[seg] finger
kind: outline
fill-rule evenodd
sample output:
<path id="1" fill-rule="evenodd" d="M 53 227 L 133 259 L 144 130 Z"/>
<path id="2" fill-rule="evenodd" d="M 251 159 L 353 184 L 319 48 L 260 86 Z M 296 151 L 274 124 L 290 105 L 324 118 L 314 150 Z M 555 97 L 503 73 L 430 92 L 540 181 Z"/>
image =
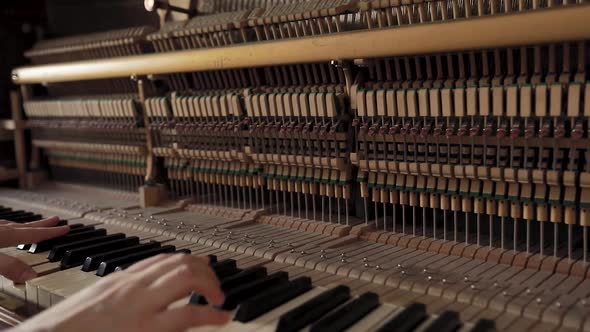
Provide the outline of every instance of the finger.
<path id="1" fill-rule="evenodd" d="M 52 217 L 41 220 L 31 222 L 22 224 L 12 223 L 12 226 L 15 226 L 19 228 L 36 227 L 51 227 L 56 226 L 59 222 L 60 221 L 59 217 L 53 216 L 55 217 Z"/>
<path id="2" fill-rule="evenodd" d="M 7 225 L 16 224 L 10 221 L 4 220 L 0 220 L 0 225 Z"/>
<path id="3" fill-rule="evenodd" d="M 218 310 L 210 306 L 187 305 L 183 307 L 168 310 L 156 316 L 154 320 L 154 326 L 156 331 L 184 331 L 192 327 L 207 325 L 222 325 L 227 323 L 231 317 L 229 313 L 221 310 Z"/>
<path id="4" fill-rule="evenodd" d="M 153 298 L 158 300 L 152 304 L 156 309 L 160 310 L 167 307 L 172 303 L 182 298 L 187 296 L 193 291 L 203 295 L 211 304 L 218 305 L 223 304 L 225 297 L 220 287 L 218 280 L 210 278 L 206 273 L 202 273 L 202 269 L 195 271 L 188 264 L 183 264 L 168 271 L 155 281 L 147 290 L 154 295 Z"/>
<path id="5" fill-rule="evenodd" d="M 33 278 L 37 275 L 35 271 L 28 265 L 20 260 L 14 257 L 2 254 L 0 254 L 0 270 L 2 275 L 7 278 L 13 281 L 18 283 L 22 283 Z"/>
<path id="6" fill-rule="evenodd" d="M 3 229 L 0 233 L 0 246 L 10 246 L 24 243 L 27 244 L 37 243 L 41 241 L 64 235 L 69 232 L 69 226 L 62 226 L 58 227 L 49 227 L 27 228 L 20 228 L 10 227 Z"/>
<path id="7" fill-rule="evenodd" d="M 155 256 L 154 256 L 136 263 L 126 269 L 127 272 L 134 273 L 138 272 L 143 271 L 151 266 L 172 256 L 172 254 L 160 254 Z"/>

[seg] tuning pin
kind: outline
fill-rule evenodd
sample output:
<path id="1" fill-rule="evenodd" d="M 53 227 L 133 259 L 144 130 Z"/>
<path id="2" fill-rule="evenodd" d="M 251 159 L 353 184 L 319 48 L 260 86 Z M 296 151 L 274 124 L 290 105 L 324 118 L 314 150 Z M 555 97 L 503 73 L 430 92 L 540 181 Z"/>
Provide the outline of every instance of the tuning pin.
<path id="1" fill-rule="evenodd" d="M 190 16 L 195 16 L 198 12 L 194 9 L 189 9 L 183 8 L 176 6 L 170 5 L 167 1 L 163 0 L 144 0 L 144 6 L 147 12 L 152 12 L 157 9 L 160 9 L 173 11 L 186 14 Z"/>

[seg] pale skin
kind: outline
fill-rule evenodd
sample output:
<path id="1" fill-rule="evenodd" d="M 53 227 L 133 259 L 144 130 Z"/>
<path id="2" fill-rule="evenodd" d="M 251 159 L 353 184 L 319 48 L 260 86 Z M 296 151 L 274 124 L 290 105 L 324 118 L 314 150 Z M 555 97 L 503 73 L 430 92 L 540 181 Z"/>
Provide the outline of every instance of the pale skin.
<path id="1" fill-rule="evenodd" d="M 213 308 L 223 303 L 224 297 L 219 281 L 208 263 L 208 259 L 184 254 L 156 256 L 137 263 L 124 271 L 113 273 L 75 295 L 44 311 L 11 330 L 12 332 L 31 331 L 89 332 L 120 331 L 183 331 L 196 326 L 225 324 L 230 318 L 229 313 Z M 0 246 L 8 247 L 23 243 L 33 243 L 65 234 L 68 230 L 68 226 L 54 227 L 60 219 L 50 218 L 45 220 L 27 224 L 16 224 L 0 220 Z M 0 255 L 0 274 L 14 281 L 23 282 L 35 277 L 34 271 L 24 263 L 6 255 Z M 211 305 L 201 306 L 194 305 L 169 308 L 171 304 L 188 296 L 193 290 L 205 296 Z"/>

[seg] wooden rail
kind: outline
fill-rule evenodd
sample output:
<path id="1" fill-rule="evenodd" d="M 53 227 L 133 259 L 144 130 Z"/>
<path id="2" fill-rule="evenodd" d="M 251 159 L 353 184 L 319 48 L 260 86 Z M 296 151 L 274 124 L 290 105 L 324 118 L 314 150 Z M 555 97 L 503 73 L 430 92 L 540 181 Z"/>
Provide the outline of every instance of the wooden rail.
<path id="1" fill-rule="evenodd" d="M 418 24 L 409 26 L 351 32 L 304 38 L 251 43 L 225 47 L 154 54 L 18 68 L 13 71 L 12 80 L 18 84 L 46 83 L 115 78 L 159 74 L 202 71 L 330 61 L 335 60 L 347 60 L 465 50 L 530 45 L 545 43 L 584 40 L 590 39 L 590 3 L 527 12 L 467 19 L 440 23 Z"/>

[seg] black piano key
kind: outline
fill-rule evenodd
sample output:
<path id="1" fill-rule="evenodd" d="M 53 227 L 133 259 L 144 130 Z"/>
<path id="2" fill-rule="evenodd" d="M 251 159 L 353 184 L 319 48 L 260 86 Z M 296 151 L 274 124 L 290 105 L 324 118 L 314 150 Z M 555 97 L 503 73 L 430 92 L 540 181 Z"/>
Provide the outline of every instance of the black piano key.
<path id="1" fill-rule="evenodd" d="M 341 304 L 349 300 L 350 298 L 350 288 L 346 286 L 338 286 L 323 293 L 309 300 L 297 307 L 282 315 L 279 320 L 276 332 L 294 332 L 301 329 L 315 321 Z"/>
<path id="2" fill-rule="evenodd" d="M 17 211 L 13 211 L 0 215 L 0 219 L 11 221 L 12 221 L 13 218 L 17 218 L 21 216 L 33 215 L 33 213 L 32 212 L 28 212 L 21 210 Z"/>
<path id="3" fill-rule="evenodd" d="M 31 246 L 31 244 L 19 244 L 17 247 L 18 250 L 29 250 Z M 74 225 L 70 225 L 70 231 L 67 233 L 70 234 L 72 233 L 72 229 L 78 228 L 84 226 L 83 224 L 72 224 Z M 68 221 L 66 220 L 60 220 L 56 226 L 56 227 L 60 226 L 64 226 L 68 224 Z"/>
<path id="4" fill-rule="evenodd" d="M 83 240 L 60 245 L 57 245 L 52 248 L 48 256 L 48 260 L 51 262 L 55 262 L 60 261 L 68 250 L 79 248 L 110 241 L 124 238 L 126 234 L 120 233 L 119 233 L 93 238 Z"/>
<path id="5" fill-rule="evenodd" d="M 0 210 L 0 215 L 10 211 L 12 211 L 12 209 L 7 207 L 1 207 Z"/>
<path id="6" fill-rule="evenodd" d="M 42 215 L 36 214 L 31 215 L 23 216 L 11 218 L 11 221 L 17 223 L 26 223 L 36 221 L 43 219 Z"/>
<path id="7" fill-rule="evenodd" d="M 17 247 L 18 250 L 27 250 L 27 252 L 30 248 L 31 244 L 19 244 Z"/>
<path id="8" fill-rule="evenodd" d="M 116 267 L 122 265 L 137 262 L 146 258 L 154 256 L 163 253 L 170 253 L 175 251 L 177 249 L 171 245 L 164 245 L 166 246 L 159 247 L 128 255 L 101 262 L 101 263 L 95 275 L 103 277 L 115 271 Z"/>
<path id="9" fill-rule="evenodd" d="M 71 268 L 77 266 L 84 264 L 87 257 L 99 254 L 139 245 L 139 237 L 129 237 L 121 239 L 107 242 L 69 250 L 65 254 L 59 266 L 63 269 Z M 98 265 L 100 262 L 97 263 L 97 267 Z"/>
<path id="10" fill-rule="evenodd" d="M 223 279 L 229 276 L 240 272 L 241 270 L 237 268 L 237 265 L 235 260 L 231 259 L 227 259 L 225 260 L 211 264 L 211 267 L 214 271 L 216 275 L 219 279 Z"/>
<path id="11" fill-rule="evenodd" d="M 231 290 L 226 293 L 225 301 L 221 308 L 224 310 L 234 310 L 240 303 L 269 288 L 287 282 L 288 280 L 288 273 L 282 271 L 271 274 L 265 277 L 246 284 L 242 285 Z"/>
<path id="12" fill-rule="evenodd" d="M 51 250 L 54 246 L 64 244 L 97 237 L 104 236 L 106 235 L 106 229 L 98 229 L 96 230 L 91 230 L 83 232 L 75 233 L 71 234 L 69 233 L 63 236 L 47 240 L 34 244 L 32 244 L 29 250 L 30 253 L 38 253 Z"/>
<path id="13" fill-rule="evenodd" d="M 254 268 L 247 269 L 235 274 L 229 276 L 225 278 L 220 281 L 221 286 L 220 286 L 223 291 L 226 292 L 241 285 L 252 282 L 256 280 L 267 276 L 267 272 L 266 268 L 262 267 L 252 267 Z M 199 304 L 204 305 L 208 303 L 205 297 L 197 293 L 193 293 L 190 298 L 189 303 L 194 304 Z"/>
<path id="14" fill-rule="evenodd" d="M 152 242 L 140 244 L 115 250 L 104 252 L 86 257 L 82 269 L 85 272 L 89 272 L 98 269 L 99 265 L 104 261 L 110 260 L 119 257 L 125 256 L 130 254 L 139 252 L 154 248 L 160 247 L 160 243 L 153 241 Z"/>
<path id="15" fill-rule="evenodd" d="M 432 322 L 423 332 L 454 332 L 458 330 L 462 325 L 460 318 L 458 313 L 454 311 L 445 311 Z"/>
<path id="16" fill-rule="evenodd" d="M 366 292 L 355 299 L 349 302 L 322 318 L 311 326 L 310 332 L 316 332 L 327 331 L 338 332 L 343 331 L 357 322 L 379 306 L 379 297 L 377 294 L 370 292 Z"/>
<path id="17" fill-rule="evenodd" d="M 495 322 L 491 320 L 485 319 L 481 319 L 476 322 L 476 324 L 468 331 L 471 332 L 495 332 L 496 330 Z"/>
<path id="18" fill-rule="evenodd" d="M 93 226 L 88 226 L 81 224 L 73 224 L 75 225 L 70 225 L 70 229 L 68 233 L 66 234 L 72 234 L 84 232 L 91 230 L 93 230 L 96 228 Z"/>
<path id="19" fill-rule="evenodd" d="M 221 280 L 221 289 L 224 291 L 228 291 L 239 286 L 243 284 L 248 283 L 267 276 L 267 272 L 266 268 L 262 267 L 254 267 L 242 271 L 236 274 L 227 277 Z"/>
<path id="20" fill-rule="evenodd" d="M 19 214 L 28 213 L 27 211 L 21 210 L 17 210 L 7 209 L 9 210 L 0 213 L 0 217 L 3 218 L 9 215 L 15 214 Z"/>
<path id="21" fill-rule="evenodd" d="M 293 299 L 310 290 L 312 287 L 311 279 L 308 277 L 301 277 L 284 284 L 282 284 L 262 292 L 247 300 L 241 303 L 234 318 L 234 320 L 242 322 L 248 322 L 264 314 Z"/>
<path id="22" fill-rule="evenodd" d="M 127 263 L 129 264 L 124 264 L 116 267 L 115 270 L 115 272 L 122 271 L 126 269 L 136 263 Z M 175 252 L 178 253 L 190 254 L 192 252 L 188 249 L 180 249 Z"/>
<path id="23" fill-rule="evenodd" d="M 425 305 L 421 303 L 413 303 L 392 318 L 390 320 L 377 330 L 377 332 L 399 331 L 400 332 L 412 332 L 417 327 L 424 321 L 428 318 Z"/>

